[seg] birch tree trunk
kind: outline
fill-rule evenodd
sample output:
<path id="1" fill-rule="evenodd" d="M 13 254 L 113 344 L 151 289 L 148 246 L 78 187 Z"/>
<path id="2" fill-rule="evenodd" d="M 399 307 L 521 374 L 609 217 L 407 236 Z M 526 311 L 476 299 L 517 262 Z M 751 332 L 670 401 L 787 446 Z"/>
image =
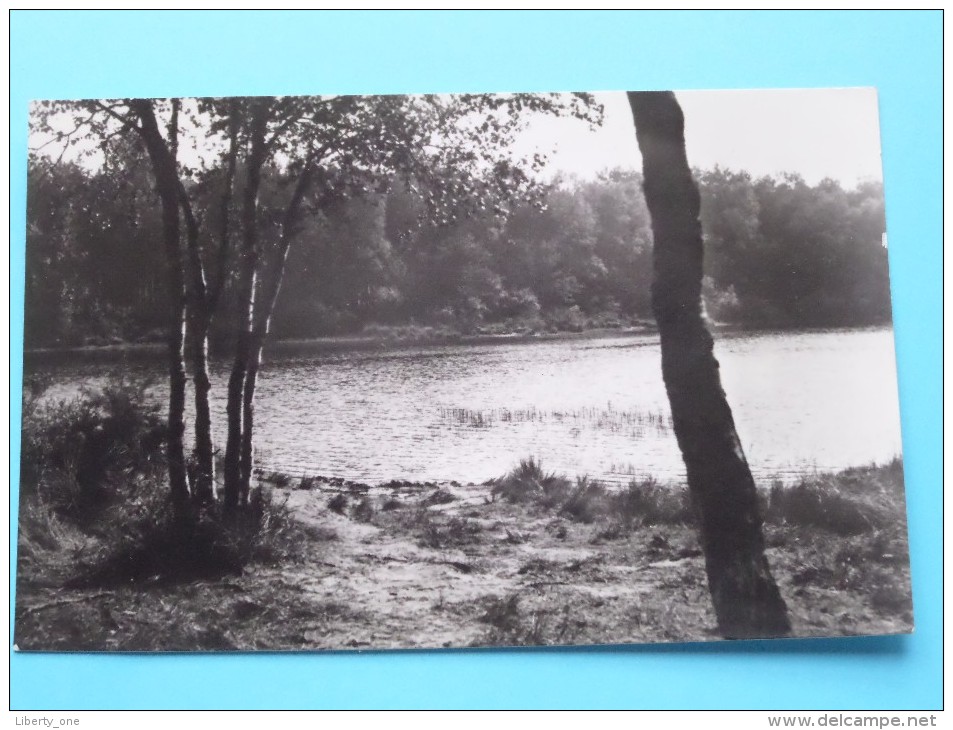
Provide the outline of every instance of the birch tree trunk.
<path id="1" fill-rule="evenodd" d="M 652 222 L 654 271 L 652 301 L 661 341 L 663 377 L 670 402 L 675 434 L 686 466 L 689 489 L 698 518 L 710 591 L 720 631 L 727 638 L 779 637 L 791 631 L 786 609 L 765 557 L 762 524 L 756 489 L 735 428 L 732 414 L 720 381 L 719 366 L 713 352 L 713 341 L 704 320 L 701 301 L 703 251 L 699 193 L 690 173 L 685 150 L 683 114 L 673 92 L 629 92 L 628 96 L 635 123 L 637 140 L 643 159 L 644 191 Z"/>
<path id="2" fill-rule="evenodd" d="M 234 360 L 228 384 L 226 412 L 228 424 L 224 469 L 224 508 L 233 511 L 239 504 L 243 490 L 242 457 L 246 410 L 244 404 L 247 369 L 253 343 L 255 299 L 260 252 L 258 229 L 258 198 L 261 179 L 261 168 L 265 161 L 266 151 L 265 139 L 268 117 L 268 102 L 263 99 L 255 102 L 252 112 L 249 133 L 249 151 L 246 168 L 246 177 L 242 197 L 242 245 L 238 292 L 241 315 Z"/>
<path id="3" fill-rule="evenodd" d="M 189 353 L 192 366 L 195 411 L 194 426 L 194 446 L 195 472 L 189 473 L 192 501 L 198 504 L 208 504 L 214 499 L 214 467 L 209 396 L 211 388 L 208 365 L 208 333 L 211 321 L 205 273 L 200 251 L 199 228 L 190 200 L 182 182 L 176 174 L 176 181 L 180 208 L 185 222 L 187 262 L 186 292 Z M 179 101 L 174 98 L 169 131 L 171 154 L 174 163 L 177 157 Z"/>
<path id="4" fill-rule="evenodd" d="M 316 155 L 312 152 L 308 156 L 296 183 L 292 196 L 283 214 L 280 239 L 272 261 L 262 276 L 260 290 L 256 298 L 250 346 L 247 359 L 243 397 L 243 427 L 241 453 L 241 480 L 240 499 L 242 504 L 247 503 L 253 467 L 254 401 L 264 345 L 268 336 L 274 311 L 280 291 L 290 247 L 296 234 L 296 226 L 304 197 L 314 175 L 313 164 Z"/>
<path id="5" fill-rule="evenodd" d="M 195 412 L 194 428 L 195 432 L 195 472 L 192 482 L 192 499 L 199 504 L 208 504 L 214 500 L 214 460 L 209 397 L 211 386 L 208 364 L 208 335 L 211 317 L 203 300 L 195 302 L 189 317 L 190 345 L 190 356 L 193 373 Z"/>
<path id="6" fill-rule="evenodd" d="M 151 100 L 133 100 L 129 105 L 140 121 L 139 131 L 147 149 L 151 161 L 162 210 L 163 232 L 169 292 L 169 331 L 167 345 L 169 380 L 167 462 L 172 499 L 177 511 L 184 509 L 189 497 L 189 490 L 183 441 L 185 432 L 184 411 L 186 391 L 185 349 L 186 309 L 186 289 L 180 237 L 179 199 L 178 178 L 174 160 L 162 137 Z"/>

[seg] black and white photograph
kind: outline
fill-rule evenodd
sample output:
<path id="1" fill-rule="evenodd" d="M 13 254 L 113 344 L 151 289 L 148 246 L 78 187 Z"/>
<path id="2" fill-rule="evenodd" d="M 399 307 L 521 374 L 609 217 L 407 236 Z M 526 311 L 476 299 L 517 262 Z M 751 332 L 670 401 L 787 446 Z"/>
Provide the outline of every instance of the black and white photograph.
<path id="1" fill-rule="evenodd" d="M 594 645 L 899 634 L 914 631 L 877 95 L 874 88 L 784 89 L 38 100 L 30 106 L 20 470 L 14 643 L 19 651 L 293 651 Z"/>

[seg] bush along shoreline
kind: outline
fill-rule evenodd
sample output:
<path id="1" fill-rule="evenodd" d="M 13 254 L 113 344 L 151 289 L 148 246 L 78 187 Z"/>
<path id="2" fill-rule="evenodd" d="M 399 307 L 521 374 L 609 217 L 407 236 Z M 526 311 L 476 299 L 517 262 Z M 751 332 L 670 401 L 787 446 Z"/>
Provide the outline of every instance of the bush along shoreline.
<path id="1" fill-rule="evenodd" d="M 18 649 L 107 650 L 316 649 L 571 644 L 709 640 L 716 637 L 690 500 L 686 488 L 644 478 L 620 488 L 548 472 L 534 459 L 524 459 L 507 474 L 484 484 L 393 481 L 373 486 L 336 478 L 261 473 L 247 509 L 229 519 L 215 503 L 182 517 L 172 515 L 163 470 L 163 422 L 144 402 L 140 385 L 121 384 L 71 403 L 41 404 L 42 384 L 35 384 L 24 400 L 15 639 Z M 769 559 L 789 605 L 796 637 L 912 631 L 902 461 L 888 463 L 808 476 L 795 485 L 776 485 L 761 492 Z"/>

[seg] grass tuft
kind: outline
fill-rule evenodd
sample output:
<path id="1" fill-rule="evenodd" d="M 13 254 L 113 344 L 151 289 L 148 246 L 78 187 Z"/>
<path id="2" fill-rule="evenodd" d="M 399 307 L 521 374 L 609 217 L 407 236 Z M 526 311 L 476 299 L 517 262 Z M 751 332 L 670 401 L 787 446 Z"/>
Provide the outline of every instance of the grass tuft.
<path id="1" fill-rule="evenodd" d="M 883 467 L 853 468 L 835 475 L 820 475 L 805 479 L 793 486 L 773 485 L 765 498 L 764 511 L 766 521 L 771 523 L 820 528 L 839 535 L 856 535 L 895 525 L 905 513 L 902 466 L 898 459 Z"/>
<path id="2" fill-rule="evenodd" d="M 350 517 L 357 522 L 367 523 L 371 523 L 374 519 L 378 511 L 372 499 L 368 497 L 365 497 L 351 507 Z"/>
<path id="3" fill-rule="evenodd" d="M 584 476 L 577 478 L 575 486 L 564 476 L 545 472 L 536 460 L 529 458 L 520 461 L 519 465 L 503 477 L 491 482 L 491 495 L 516 503 L 532 503 L 545 510 L 555 510 L 557 515 L 578 523 L 589 524 L 605 519 L 616 521 L 620 524 L 610 532 L 613 538 L 636 527 L 663 524 L 686 524 L 693 520 L 688 492 L 685 488 L 663 485 L 652 479 L 631 482 L 625 489 L 617 490 Z"/>
<path id="4" fill-rule="evenodd" d="M 492 483 L 491 494 L 493 499 L 499 498 L 515 503 L 537 502 L 547 507 L 551 507 L 563 501 L 570 492 L 571 482 L 564 476 L 544 472 L 540 463 L 531 457 L 521 460 L 518 466 L 506 475 Z"/>
<path id="5" fill-rule="evenodd" d="M 426 518 L 421 521 L 420 537 L 418 542 L 420 546 L 435 549 L 458 547 L 474 544 L 480 541 L 482 529 L 478 522 L 464 518 L 454 517 L 445 522 L 439 520 L 429 513 L 426 513 Z"/>
<path id="6" fill-rule="evenodd" d="M 558 512 L 574 521 L 589 524 L 611 513 L 613 501 L 606 489 L 601 483 L 591 480 L 587 477 L 579 477 L 575 487 Z"/>
<path id="7" fill-rule="evenodd" d="M 637 525 L 687 524 L 692 522 L 693 518 L 690 497 L 686 488 L 663 485 L 651 478 L 638 481 L 633 481 L 622 491 L 613 496 L 613 509 L 623 523 L 630 526 Z"/>
<path id="8" fill-rule="evenodd" d="M 330 510 L 335 513 L 344 516 L 348 505 L 348 499 L 346 495 L 342 493 L 337 493 L 328 500 L 327 505 Z"/>
<path id="9" fill-rule="evenodd" d="M 446 490 L 438 488 L 429 494 L 420 501 L 421 506 L 428 506 L 448 504 L 452 502 L 456 499 L 451 493 Z"/>

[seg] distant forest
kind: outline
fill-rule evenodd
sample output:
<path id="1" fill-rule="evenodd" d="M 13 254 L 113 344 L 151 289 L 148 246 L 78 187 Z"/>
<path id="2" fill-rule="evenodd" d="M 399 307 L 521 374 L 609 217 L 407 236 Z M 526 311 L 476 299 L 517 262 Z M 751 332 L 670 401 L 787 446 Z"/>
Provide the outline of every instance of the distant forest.
<path id="1" fill-rule="evenodd" d="M 274 320 L 277 338 L 298 338 L 359 333 L 406 325 L 433 327 L 442 332 L 475 333 L 581 331 L 651 322 L 652 234 L 638 173 L 616 169 L 592 181 L 558 180 L 542 189 L 534 201 L 476 215 L 449 216 L 440 224 L 427 219 L 425 200 L 412 184 L 396 182 L 383 191 L 341 198 L 306 219 L 298 244 L 292 248 Z M 743 171 L 695 171 L 702 195 L 702 219 L 706 248 L 704 295 L 708 315 L 715 322 L 753 328 L 780 328 L 875 325 L 891 320 L 882 185 L 866 182 L 849 191 L 830 179 L 811 186 L 795 174 L 755 179 Z M 54 347 L 162 340 L 167 330 L 161 214 L 147 162 L 130 155 L 120 171 L 106 166 L 95 172 L 73 163 L 33 156 L 29 166 L 25 304 L 26 347 Z M 235 304 L 226 285 L 222 315 L 213 322 L 213 343 L 228 342 Z M 278 169 L 266 170 L 261 194 L 266 212 L 269 195 L 277 199 L 289 183 Z M 223 214 L 210 205 L 200 214 L 211 221 Z M 216 178 L 203 180 L 212 201 Z"/>

